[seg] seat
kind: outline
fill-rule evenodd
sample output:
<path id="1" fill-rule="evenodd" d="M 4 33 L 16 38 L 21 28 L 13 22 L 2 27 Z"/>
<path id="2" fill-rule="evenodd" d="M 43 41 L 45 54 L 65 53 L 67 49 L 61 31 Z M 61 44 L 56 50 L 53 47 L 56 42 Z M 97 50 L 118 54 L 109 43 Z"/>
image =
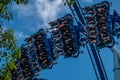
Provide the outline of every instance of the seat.
<path id="1" fill-rule="evenodd" d="M 88 11 L 93 9 L 93 6 L 85 6 L 84 10 L 87 10 Z"/>
<path id="2" fill-rule="evenodd" d="M 86 14 L 94 14 L 94 11 L 90 10 L 92 11 L 87 11 Z"/>
<path id="3" fill-rule="evenodd" d="M 87 24 L 95 24 L 95 21 L 91 20 L 87 22 L 89 23 Z"/>

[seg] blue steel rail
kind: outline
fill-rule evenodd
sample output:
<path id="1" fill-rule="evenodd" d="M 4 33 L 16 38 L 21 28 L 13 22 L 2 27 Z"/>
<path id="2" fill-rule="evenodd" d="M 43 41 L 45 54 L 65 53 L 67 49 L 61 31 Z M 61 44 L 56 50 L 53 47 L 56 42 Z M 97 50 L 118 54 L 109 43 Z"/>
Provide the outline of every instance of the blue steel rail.
<path id="1" fill-rule="evenodd" d="M 97 66 L 97 69 L 99 73 L 99 76 L 100 76 L 100 80 L 108 80 L 105 70 L 104 70 L 104 65 L 102 65 L 103 64 L 102 62 L 101 59 L 99 59 L 100 56 L 99 57 L 97 52 L 96 49 L 93 44 L 89 44 L 92 51 L 92 54 L 94 58 L 94 60 Z M 82 13 L 82 9 L 79 3 L 78 0 L 74 0 L 74 3 L 72 7 L 70 4 L 67 2 L 68 5 L 74 17 L 74 14 L 77 14 L 77 15 L 75 15 L 76 16 L 78 17 L 79 20 L 78 20 L 78 22 L 81 22 L 81 24 L 82 26 L 81 27 L 83 27 L 86 24 L 84 17 L 82 14 L 84 14 Z M 74 9 L 73 11 L 72 9 Z M 75 11 L 76 13 L 74 13 Z M 95 71 L 97 71 L 94 69 Z M 98 64 L 100 64 L 98 65 Z M 78 4 L 78 5 L 77 5 Z M 74 13 L 74 14 L 73 13 Z M 79 25 L 79 24 L 78 24 Z M 79 26 L 80 27 L 80 26 Z M 81 28 L 82 29 L 82 28 Z M 102 64 L 101 63 L 102 63 Z M 93 66 L 94 66 L 94 65 Z M 96 76 L 97 76 L 97 75 Z"/>

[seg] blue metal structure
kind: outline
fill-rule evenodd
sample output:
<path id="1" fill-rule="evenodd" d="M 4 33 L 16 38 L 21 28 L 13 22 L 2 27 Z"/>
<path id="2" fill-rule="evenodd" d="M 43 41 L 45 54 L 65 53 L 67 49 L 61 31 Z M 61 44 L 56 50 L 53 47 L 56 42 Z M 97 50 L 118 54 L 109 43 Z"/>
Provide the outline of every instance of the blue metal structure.
<path id="1" fill-rule="evenodd" d="M 108 79 L 102 60 L 98 50 L 99 49 L 106 47 L 112 48 L 114 45 L 115 44 L 114 39 L 112 36 L 117 36 L 119 39 L 120 35 L 120 15 L 114 10 L 113 16 L 109 14 L 110 7 L 109 2 L 105 1 L 102 2 L 98 4 L 95 4 L 91 6 L 86 6 L 85 8 L 81 8 L 81 7 L 78 0 L 74 0 L 73 6 L 72 7 L 68 1 L 67 3 L 72 13 L 72 15 L 70 14 L 68 14 L 63 17 L 49 23 L 51 27 L 52 28 L 49 28 L 51 32 L 51 38 L 47 38 L 47 34 L 44 29 L 40 29 L 39 31 L 29 37 L 28 36 L 25 40 L 25 45 L 24 43 L 21 47 L 21 57 L 20 59 L 16 61 L 16 65 L 17 69 L 15 70 L 13 70 L 12 76 L 12 80 L 20 80 L 18 79 L 27 80 L 47 80 L 45 79 L 40 79 L 39 76 L 40 71 L 44 69 L 51 69 L 53 66 L 53 64 L 56 64 L 56 60 L 61 54 L 65 58 L 73 57 L 76 58 L 78 57 L 80 52 L 79 51 L 80 47 L 82 46 L 87 48 L 89 56 L 93 66 L 97 80 L 108 80 Z M 73 25 L 73 17 L 78 25 Z M 96 65 L 96 66 L 94 65 L 95 63 Z"/>
<path id="2" fill-rule="evenodd" d="M 25 39 L 26 43 L 21 46 L 21 56 L 20 60 L 17 60 L 16 63 L 17 70 L 12 70 L 15 72 L 11 74 L 13 74 L 12 77 L 13 80 L 47 80 L 45 79 L 39 79 L 40 70 L 43 69 L 49 69 L 47 68 L 51 69 L 53 64 L 51 63 L 53 62 L 52 51 L 50 47 L 51 46 L 49 41 L 50 40 L 46 38 L 46 34 L 44 30 L 42 29 L 41 28 L 38 32 Z"/>
<path id="3" fill-rule="evenodd" d="M 69 57 L 73 56 L 74 57 L 78 57 L 79 53 L 79 49 L 77 35 L 75 29 L 75 27 L 73 25 L 73 19 L 71 15 L 69 14 L 66 15 L 62 18 L 61 18 L 56 21 L 50 22 L 51 26 L 52 29 L 55 29 L 53 30 L 52 31 L 52 37 L 54 45 L 53 47 L 55 53 L 56 51 L 57 53 L 57 55 L 64 55 L 65 57 Z M 56 23 L 55 24 L 55 25 L 52 24 Z"/>
<path id="4" fill-rule="evenodd" d="M 94 24 L 96 26 L 98 27 L 96 27 L 95 27 L 94 31 L 90 31 L 88 32 L 88 29 L 87 31 L 88 33 L 87 33 L 89 38 L 87 39 L 86 38 L 86 34 L 84 31 L 85 36 L 84 34 L 85 38 L 84 41 L 88 40 L 91 37 L 90 33 L 91 35 L 91 33 L 95 33 L 95 31 L 97 32 L 101 32 L 97 34 L 99 35 L 97 36 L 94 35 L 95 38 L 97 38 L 93 40 L 93 38 L 91 39 L 92 41 L 92 43 L 88 41 L 88 43 L 90 43 L 91 50 L 93 54 L 94 58 L 94 59 L 96 63 L 97 64 L 99 63 L 101 65 L 97 65 L 97 66 L 97 71 L 98 69 L 99 75 L 101 80 L 108 80 L 103 64 L 100 56 L 98 52 L 96 52 L 95 46 L 100 49 L 101 48 L 107 47 L 112 49 L 112 51 L 116 56 L 114 57 L 115 67 L 115 72 L 114 70 L 115 76 L 115 80 L 119 80 L 120 79 L 118 75 L 119 75 L 119 71 L 118 67 L 119 69 L 118 65 L 120 65 L 118 57 L 120 56 L 118 55 L 119 53 L 116 48 L 113 47 L 115 43 L 113 36 L 115 35 L 116 36 L 119 38 L 120 34 L 119 31 L 120 33 L 120 15 L 118 15 L 118 14 L 115 10 L 114 13 L 112 16 L 109 14 L 109 9 L 110 11 L 109 6 L 110 6 L 108 1 L 104 1 L 98 4 L 92 5 L 94 6 L 89 6 L 87 7 L 88 9 L 86 13 L 89 14 L 91 14 L 91 16 L 87 16 L 88 19 L 88 17 L 90 18 L 94 18 L 90 20 L 89 19 L 86 25 L 83 25 L 85 26 L 87 25 L 88 26 L 88 22 L 89 23 L 91 27 L 91 24 Z M 77 2 L 79 1 L 75 0 L 74 4 L 73 3 L 73 7 L 76 8 L 78 8 L 78 7 L 74 6 L 75 3 L 79 3 Z M 78 11 L 75 12 L 78 12 L 79 11 L 78 9 L 76 9 L 72 10 L 72 8 L 69 9 L 71 9 L 72 13 L 74 13 L 73 16 L 75 13 L 73 12 L 74 10 L 78 10 Z M 95 17 L 98 23 L 97 24 L 93 21 Z M 80 9 L 81 9 L 81 14 L 83 13 L 82 10 L 82 9 L 79 4 L 79 8 Z M 102 39 L 102 37 L 103 35 L 100 34 L 104 34 L 104 37 L 106 39 Z M 98 13 L 94 14 L 94 11 Z M 80 18 L 82 17 L 81 15 L 77 15 L 77 16 L 81 16 Z M 98 17 L 96 17 L 96 16 L 100 16 L 100 18 Z M 96 42 L 100 42 L 98 43 L 96 45 Z M 69 4 L 68 2 L 69 7 L 71 7 Z M 95 73 L 97 73 L 96 71 L 95 69 Z M 97 78 L 98 80 L 98 77 L 96 74 Z M 84 18 L 86 19 L 86 17 L 83 17 Z M 101 17 L 105 16 L 104 17 L 104 18 Z M 79 19 L 82 20 L 84 19 Z M 94 43 L 95 45 L 92 44 Z M 90 57 L 91 59 L 91 54 Z M 93 67 L 95 68 L 94 65 Z M 99 25 L 100 23 L 100 27 Z M 91 28 L 93 28 L 92 26 Z M 97 28 L 97 30 L 95 29 Z M 116 69 L 117 67 L 117 71 Z M 90 35 L 90 37 L 89 36 Z"/>
<path id="5" fill-rule="evenodd" d="M 58 19 L 58 20 L 51 22 L 50 23 L 52 31 L 51 34 L 51 39 L 47 38 L 47 36 L 45 30 L 41 29 L 36 33 L 25 39 L 26 43 L 21 46 L 21 57 L 19 61 L 18 59 L 20 65 L 21 71 L 22 73 L 20 74 L 24 76 L 20 78 L 17 78 L 20 76 L 13 74 L 13 80 L 21 79 L 34 80 L 39 80 L 39 78 L 37 78 L 39 75 L 40 70 L 46 69 L 50 69 L 54 66 L 52 65 L 57 63 L 54 61 L 60 56 L 58 55 L 62 55 L 66 58 L 70 57 L 74 57 L 74 58 L 78 57 L 79 53 L 79 48 L 78 41 L 79 43 L 77 36 L 78 36 L 76 31 L 77 29 L 77 27 L 73 26 L 73 19 L 71 15 L 69 14 L 68 14 L 63 17 Z M 19 71 L 18 69 L 14 71 L 16 72 Z"/>
<path id="6" fill-rule="evenodd" d="M 97 70 L 95 69 L 95 66 L 94 68 L 97 77 L 98 75 L 96 71 L 98 70 L 99 76 L 101 80 L 108 80 L 107 75 L 106 75 L 106 72 L 105 73 L 104 66 L 102 65 L 103 63 L 102 63 L 101 57 L 98 55 L 98 52 L 96 50 L 95 46 L 93 44 L 89 44 L 90 47 L 92 51 L 92 53 L 91 56 L 93 56 L 94 57 L 94 60 L 97 66 Z M 84 25 L 80 27 L 83 27 L 83 28 L 80 29 L 84 29 L 84 26 L 86 26 L 87 21 L 85 20 L 85 16 L 84 16 L 83 11 L 79 3 L 78 0 L 75 0 L 73 6 L 70 6 L 70 4 L 68 3 L 69 6 L 72 12 L 72 13 L 75 13 L 73 11 L 75 11 L 77 15 L 78 14 L 77 16 L 78 16 L 80 22 L 81 21 L 81 25 Z M 90 7 L 93 7 L 93 6 L 90 6 Z M 74 10 L 71 9 L 74 8 Z M 84 34 L 86 36 L 86 34 Z M 83 18 L 81 19 L 81 18 Z M 107 3 L 108 3 L 108 2 Z M 78 5 L 77 4 L 78 4 Z M 79 14 L 78 13 L 79 13 Z M 73 15 L 74 15 L 74 14 Z M 84 21 L 84 22 L 83 22 Z M 79 24 L 78 24 L 79 25 Z M 86 40 L 87 40 L 87 39 Z M 91 57 L 92 58 L 92 57 Z M 93 59 L 92 60 L 93 60 Z M 97 79 L 98 79 L 98 78 Z"/>

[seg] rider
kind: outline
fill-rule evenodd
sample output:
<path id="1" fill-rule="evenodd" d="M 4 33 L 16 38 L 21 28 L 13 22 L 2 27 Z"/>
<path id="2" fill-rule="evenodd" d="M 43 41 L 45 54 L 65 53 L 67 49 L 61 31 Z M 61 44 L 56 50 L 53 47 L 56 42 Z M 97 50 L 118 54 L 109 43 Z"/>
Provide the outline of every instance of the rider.
<path id="1" fill-rule="evenodd" d="M 87 6 L 86 5 L 85 10 L 92 10 L 93 8 L 93 6 Z"/>
<path id="2" fill-rule="evenodd" d="M 95 24 L 95 21 L 94 20 L 90 20 L 89 19 L 88 24 Z"/>

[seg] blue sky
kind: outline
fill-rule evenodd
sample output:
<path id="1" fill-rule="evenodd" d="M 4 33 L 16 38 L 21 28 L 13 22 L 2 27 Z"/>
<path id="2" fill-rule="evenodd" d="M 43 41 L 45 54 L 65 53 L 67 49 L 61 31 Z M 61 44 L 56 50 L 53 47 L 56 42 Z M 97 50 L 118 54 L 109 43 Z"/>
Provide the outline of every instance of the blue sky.
<path id="1" fill-rule="evenodd" d="M 51 21 L 61 17 L 70 12 L 68 7 L 63 5 L 64 4 L 60 1 L 62 0 L 30 0 L 29 4 L 24 6 L 25 5 L 19 5 L 19 6 L 14 4 L 12 5 L 11 10 L 12 11 L 14 16 L 12 21 L 6 21 L 3 23 L 5 29 L 10 28 L 14 29 L 15 31 L 15 35 L 18 40 L 18 45 L 20 46 L 23 42 L 24 44 L 23 39 L 28 36 L 36 32 L 41 28 L 47 28 L 49 27 L 47 23 Z M 54 66 L 52 70 L 45 70 L 41 71 L 41 76 L 39 77 L 46 78 L 49 80 L 96 80 L 96 79 L 91 63 L 87 52 L 86 49 L 81 48 L 83 51 L 84 49 L 84 54 L 80 54 L 80 56 L 79 57 L 74 59 L 75 58 L 64 59 L 62 56 L 57 60 L 58 64 Z M 104 48 L 106 49 L 102 49 L 100 54 L 101 54 L 106 71 L 109 78 L 109 80 L 113 80 L 113 56 L 111 52 L 108 48 Z M 79 0 L 82 7 L 86 6 L 84 5 L 89 5 L 103 1 L 104 0 Z M 111 6 L 111 14 L 114 8 L 115 9 L 120 13 L 119 4 L 120 6 L 120 0 L 108 0 L 114 4 Z M 119 45 L 115 45 L 119 48 L 120 48 L 120 43 Z M 116 40 L 118 41 L 117 38 Z"/>

